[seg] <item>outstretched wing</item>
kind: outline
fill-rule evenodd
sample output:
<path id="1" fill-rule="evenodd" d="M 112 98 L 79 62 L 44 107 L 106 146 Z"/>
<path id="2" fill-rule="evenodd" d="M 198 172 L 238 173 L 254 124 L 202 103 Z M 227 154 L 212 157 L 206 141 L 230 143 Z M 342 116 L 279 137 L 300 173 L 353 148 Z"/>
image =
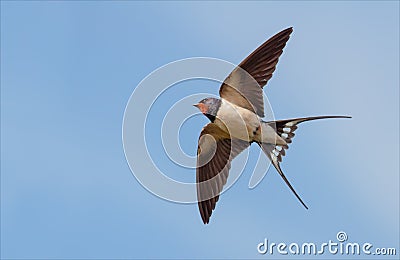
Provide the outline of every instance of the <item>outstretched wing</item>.
<path id="1" fill-rule="evenodd" d="M 280 162 L 282 161 L 282 157 L 286 154 L 285 152 L 288 148 L 288 144 L 292 142 L 292 138 L 295 136 L 294 132 L 297 128 L 297 124 L 307 121 L 315 120 L 319 119 L 336 118 L 352 118 L 348 116 L 317 116 L 315 117 L 311 117 L 292 119 L 274 121 L 270 122 L 265 122 L 275 129 L 278 135 L 286 141 L 286 145 L 276 145 L 264 143 L 259 144 L 264 152 L 271 161 L 274 166 L 285 182 L 294 194 L 306 209 L 309 209 L 294 189 L 282 171 L 280 167 Z"/>
<path id="2" fill-rule="evenodd" d="M 199 137 L 196 176 L 198 205 L 201 217 L 204 223 L 208 223 L 211 215 L 219 198 L 219 196 L 227 180 L 231 163 L 231 162 L 236 156 L 250 145 L 248 142 L 237 139 L 230 139 L 229 135 L 222 131 L 218 126 L 213 123 L 210 123 L 204 127 Z"/>
<path id="3" fill-rule="evenodd" d="M 261 117 L 264 117 L 264 110 L 262 88 L 265 86 L 275 70 L 280 56 L 293 30 L 291 27 L 276 34 L 258 48 L 239 64 L 224 81 L 220 88 L 220 96 L 230 102 L 254 112 Z"/>

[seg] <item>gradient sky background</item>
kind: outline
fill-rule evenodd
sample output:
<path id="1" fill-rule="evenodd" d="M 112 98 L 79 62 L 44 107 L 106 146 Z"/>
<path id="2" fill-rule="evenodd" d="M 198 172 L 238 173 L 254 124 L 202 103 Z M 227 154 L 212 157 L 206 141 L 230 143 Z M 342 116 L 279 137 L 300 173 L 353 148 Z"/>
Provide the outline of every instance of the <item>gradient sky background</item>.
<path id="1" fill-rule="evenodd" d="M 272 242 L 325 242 L 336 239 L 336 233 L 342 230 L 347 233 L 350 242 L 370 242 L 376 247 L 396 247 L 399 253 L 399 2 L 254 2 L 188 3 L 80 1 L 73 2 L 55 1 L 1 1 L 1 258 L 8 258 L 185 258 L 192 257 L 266 258 L 257 253 L 256 245 L 267 238 Z M 237 63 L 269 37 L 290 25 L 295 28 L 274 75 L 265 90 L 278 119 L 315 115 L 336 114 L 353 115 L 352 120 L 329 120 L 302 124 L 281 166 L 310 209 L 306 211 L 287 188 L 275 170 L 270 169 L 266 177 L 255 190 L 247 189 L 252 167 L 247 169 L 236 184 L 222 196 L 208 226 L 202 224 L 196 205 L 177 204 L 160 199 L 146 191 L 134 178 L 126 162 L 121 139 L 123 113 L 131 93 L 143 78 L 158 67 L 178 59 L 200 56 L 213 57 Z M 187 94 L 205 92 L 218 94 L 218 83 L 206 81 L 193 81 L 173 88 L 158 105 L 162 111 L 154 113 L 155 121 L 160 120 L 172 101 Z M 206 118 L 196 117 L 184 125 L 180 139 L 185 153 L 194 154 L 200 129 L 207 122 Z M 171 165 L 162 150 L 155 155 L 159 167 L 179 178 L 194 181 L 195 171 Z M 150 134 L 158 138 L 160 131 L 155 129 Z"/>

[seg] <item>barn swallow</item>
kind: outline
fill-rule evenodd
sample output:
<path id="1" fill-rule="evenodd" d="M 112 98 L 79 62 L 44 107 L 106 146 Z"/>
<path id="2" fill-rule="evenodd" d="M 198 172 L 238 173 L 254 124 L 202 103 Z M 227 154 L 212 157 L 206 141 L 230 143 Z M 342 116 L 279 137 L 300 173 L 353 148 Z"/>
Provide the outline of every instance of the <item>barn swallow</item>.
<path id="1" fill-rule="evenodd" d="M 293 29 L 290 27 L 278 33 L 265 42 L 238 65 L 223 82 L 219 90 L 220 98 L 205 98 L 195 105 L 211 122 L 202 129 L 198 143 L 196 174 L 196 179 L 198 206 L 203 223 L 207 224 L 219 198 L 221 191 L 227 180 L 231 162 L 234 158 L 253 143 L 257 144 L 269 159 L 286 184 L 304 207 L 308 209 L 306 205 L 291 185 L 281 169 L 280 164 L 299 124 L 306 121 L 329 118 L 352 118 L 348 116 L 323 116 L 309 117 L 272 121 L 263 121 L 264 114 L 263 93 L 263 88 L 272 76 L 280 57 Z"/>

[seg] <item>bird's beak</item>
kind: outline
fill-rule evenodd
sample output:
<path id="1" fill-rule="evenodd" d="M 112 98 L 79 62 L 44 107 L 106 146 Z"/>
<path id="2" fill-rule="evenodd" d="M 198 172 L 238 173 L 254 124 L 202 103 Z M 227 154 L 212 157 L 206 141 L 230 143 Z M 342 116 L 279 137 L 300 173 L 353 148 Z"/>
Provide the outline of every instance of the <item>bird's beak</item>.
<path id="1" fill-rule="evenodd" d="M 193 105 L 194 106 L 200 110 L 200 112 L 204 113 L 202 114 L 206 113 L 207 109 L 208 108 L 204 105 L 206 104 L 201 103 L 198 103 Z"/>

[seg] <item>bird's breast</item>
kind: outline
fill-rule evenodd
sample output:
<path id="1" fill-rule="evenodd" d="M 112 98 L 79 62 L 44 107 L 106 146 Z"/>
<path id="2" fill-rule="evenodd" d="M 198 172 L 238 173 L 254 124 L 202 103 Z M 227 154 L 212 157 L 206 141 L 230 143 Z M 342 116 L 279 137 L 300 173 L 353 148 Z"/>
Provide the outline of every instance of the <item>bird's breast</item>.
<path id="1" fill-rule="evenodd" d="M 241 107 L 235 105 L 223 99 L 222 100 L 221 105 L 217 113 L 215 122 L 219 127 L 225 131 L 230 134 L 231 138 L 237 138 L 243 140 L 249 141 L 253 141 L 253 137 L 257 134 L 258 129 L 260 129 L 260 119 L 256 114 L 251 111 Z"/>

